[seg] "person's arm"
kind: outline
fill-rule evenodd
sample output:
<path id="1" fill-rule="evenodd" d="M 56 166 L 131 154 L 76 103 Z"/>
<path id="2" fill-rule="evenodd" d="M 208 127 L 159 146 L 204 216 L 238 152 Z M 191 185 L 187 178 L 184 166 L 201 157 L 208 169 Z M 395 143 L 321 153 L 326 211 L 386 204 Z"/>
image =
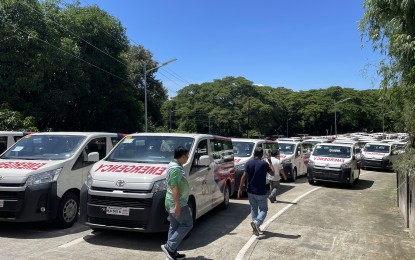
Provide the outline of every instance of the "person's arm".
<path id="1" fill-rule="evenodd" d="M 175 207 L 174 212 L 176 216 L 180 216 L 181 212 L 180 201 L 180 195 L 178 186 L 174 185 L 175 186 L 171 186 L 172 193 L 175 205 Z"/>
<path id="2" fill-rule="evenodd" d="M 247 172 L 245 170 L 243 174 L 244 175 L 242 175 L 238 191 L 237 196 L 237 198 L 240 198 L 242 195 L 242 187 L 245 185 L 247 176 Z"/>
<path id="3" fill-rule="evenodd" d="M 275 170 L 272 163 L 270 156 L 268 159 L 267 157 L 268 165 L 269 163 L 269 168 L 268 173 L 272 176 L 276 175 L 275 174 Z"/>

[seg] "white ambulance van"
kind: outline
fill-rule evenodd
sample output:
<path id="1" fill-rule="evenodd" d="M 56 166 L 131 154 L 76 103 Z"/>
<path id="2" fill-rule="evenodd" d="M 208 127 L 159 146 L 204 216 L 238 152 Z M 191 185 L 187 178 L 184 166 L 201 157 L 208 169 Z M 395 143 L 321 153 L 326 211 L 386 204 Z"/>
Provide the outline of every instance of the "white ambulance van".
<path id="1" fill-rule="evenodd" d="M 0 154 L 1 154 L 8 148 L 18 141 L 20 139 L 25 136 L 32 133 L 28 132 L 6 131 L 0 131 Z"/>
<path id="2" fill-rule="evenodd" d="M 307 164 L 313 147 L 313 143 L 307 143 L 291 141 L 279 141 L 280 160 L 288 179 L 292 181 L 296 180 L 298 176 L 307 174 Z"/>
<path id="3" fill-rule="evenodd" d="M 94 229 L 105 229 L 124 230 L 142 232 L 163 232 L 168 230 L 167 213 L 165 209 L 166 179 L 166 170 L 174 155 L 174 149 L 179 146 L 183 146 L 189 150 L 189 159 L 183 166 L 190 186 L 189 205 L 193 219 L 198 218 L 220 204 L 225 208 L 229 206 L 229 198 L 235 190 L 234 167 L 234 157 L 231 139 L 218 136 L 203 134 L 147 133 L 138 133 L 126 136 L 111 152 L 108 156 L 94 165 L 89 174 L 81 192 L 80 222 Z"/>
<path id="4" fill-rule="evenodd" d="M 246 162 L 254 157 L 254 152 L 255 148 L 260 147 L 264 149 L 264 156 L 267 156 L 271 150 L 276 149 L 278 150 L 278 143 L 277 141 L 261 139 L 237 138 L 232 138 L 235 160 L 234 158 L 235 166 L 235 189 L 238 190 L 240 185 L 240 183 L 244 170 Z M 245 191 L 247 185 L 245 185 L 243 189 Z"/>
<path id="5" fill-rule="evenodd" d="M 123 136 L 115 133 L 54 132 L 53 132 L 28 134 L 12 146 L 0 156 L 0 221 L 24 222 L 45 221 L 52 221 L 58 226 L 63 228 L 72 226 L 78 215 L 80 190 L 93 163 L 104 157 Z"/>
<path id="6" fill-rule="evenodd" d="M 375 168 L 385 170 L 392 170 L 392 165 L 393 157 L 399 153 L 394 153 L 393 148 L 393 143 L 372 142 L 368 142 L 364 147 L 361 153 L 360 160 L 360 165 L 362 169 L 371 168 Z"/>
<path id="7" fill-rule="evenodd" d="M 321 181 L 326 182 L 333 182 L 349 184 L 351 186 L 359 180 L 360 174 L 360 169 L 358 166 L 356 158 L 355 146 L 352 144 L 321 143 L 320 143 L 315 146 L 309 160 L 307 170 L 307 177 L 310 184 Z"/>

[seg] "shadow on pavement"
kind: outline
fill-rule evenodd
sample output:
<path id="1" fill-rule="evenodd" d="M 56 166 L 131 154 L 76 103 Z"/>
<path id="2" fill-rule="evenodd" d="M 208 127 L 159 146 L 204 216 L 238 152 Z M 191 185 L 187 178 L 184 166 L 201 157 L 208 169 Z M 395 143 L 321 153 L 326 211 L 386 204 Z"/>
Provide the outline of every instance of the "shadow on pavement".
<path id="1" fill-rule="evenodd" d="M 277 233 L 266 231 L 262 231 L 262 235 L 258 238 L 259 240 L 266 239 L 274 237 L 284 238 L 289 239 L 297 239 L 301 237 L 301 235 L 292 235 Z"/>
<path id="2" fill-rule="evenodd" d="M 327 182 L 322 182 L 318 181 L 314 186 L 319 186 L 329 188 L 345 189 L 358 190 L 363 190 L 368 189 L 373 186 L 374 182 L 375 181 L 370 180 L 366 180 L 360 179 L 358 183 L 354 184 L 353 188 L 346 184 L 335 183 Z"/>
<path id="3" fill-rule="evenodd" d="M 19 239 L 44 239 L 65 236 L 70 234 L 74 234 L 83 232 L 89 230 L 89 228 L 77 223 L 73 226 L 69 228 L 63 229 L 58 228 L 48 222 L 29 222 L 25 223 L 13 222 L 0 222 L 0 237 L 5 237 Z"/>
<path id="4" fill-rule="evenodd" d="M 250 213 L 250 206 L 246 204 L 240 204 L 231 201 L 228 209 L 222 210 L 219 206 L 204 215 L 195 221 L 194 226 L 189 238 L 185 239 L 180 246 L 180 250 L 189 250 L 206 246 L 224 235 L 233 235 L 232 231 L 243 222 Z M 154 252 L 161 251 L 160 245 L 165 243 L 167 238 L 167 233 L 145 233 L 127 232 L 107 230 L 94 232 L 94 235 L 85 236 L 84 240 L 88 243 L 96 245 L 111 247 Z M 201 256 L 193 259 L 208 259 Z"/>

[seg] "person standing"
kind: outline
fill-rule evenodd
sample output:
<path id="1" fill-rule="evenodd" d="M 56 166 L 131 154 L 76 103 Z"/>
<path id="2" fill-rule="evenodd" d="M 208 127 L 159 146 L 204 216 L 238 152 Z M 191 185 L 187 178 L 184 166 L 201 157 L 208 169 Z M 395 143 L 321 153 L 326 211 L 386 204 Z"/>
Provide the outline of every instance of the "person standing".
<path id="1" fill-rule="evenodd" d="M 268 210 L 267 199 L 267 190 L 266 183 L 267 173 L 269 173 L 272 177 L 275 173 L 271 160 L 271 158 L 267 158 L 268 163 L 262 159 L 264 151 L 261 147 L 257 147 L 254 151 L 254 157 L 245 164 L 245 168 L 241 180 L 242 184 L 246 183 L 246 179 L 248 179 L 248 185 L 247 190 L 249 203 L 251 207 L 251 216 L 252 218 L 251 225 L 253 229 L 253 233 L 257 236 L 259 236 L 260 229 L 260 225 L 264 222 Z M 242 185 L 240 185 L 237 196 L 240 198 L 242 194 Z"/>
<path id="2" fill-rule="evenodd" d="M 165 201 L 165 206 L 168 213 L 168 219 L 170 223 L 168 234 L 167 244 L 161 245 L 161 248 L 169 260 L 184 259 L 185 255 L 177 252 L 178 247 L 193 226 L 193 219 L 188 206 L 189 186 L 184 169 L 182 165 L 188 160 L 188 150 L 181 146 L 174 149 L 174 158 L 168 166 L 167 173 L 167 189 Z"/>
<path id="3" fill-rule="evenodd" d="M 267 178 L 269 181 L 270 185 L 270 189 L 271 191 L 269 196 L 268 197 L 268 198 L 272 204 L 276 201 L 276 197 L 280 186 L 281 175 L 286 181 L 287 177 L 278 157 L 279 157 L 279 150 L 275 149 L 271 151 L 271 162 L 275 171 L 274 177 L 269 174 L 268 173 Z"/>

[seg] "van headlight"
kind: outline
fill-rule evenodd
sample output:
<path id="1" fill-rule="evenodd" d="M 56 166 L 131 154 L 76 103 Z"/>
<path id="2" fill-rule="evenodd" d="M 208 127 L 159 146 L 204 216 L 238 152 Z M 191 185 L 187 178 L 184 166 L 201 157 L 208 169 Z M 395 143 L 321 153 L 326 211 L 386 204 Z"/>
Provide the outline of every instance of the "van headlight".
<path id="1" fill-rule="evenodd" d="M 163 180 L 156 181 L 154 184 L 151 192 L 156 193 L 154 192 L 165 191 L 166 189 L 166 179 L 161 179 Z"/>
<path id="2" fill-rule="evenodd" d="M 284 159 L 283 161 L 282 159 L 282 164 L 285 164 L 290 163 L 291 159 Z"/>
<path id="3" fill-rule="evenodd" d="M 308 162 L 308 166 L 313 167 L 315 166 L 315 162 L 310 160 Z"/>
<path id="4" fill-rule="evenodd" d="M 341 167 L 342 169 L 346 169 L 351 168 L 351 164 L 349 163 L 345 163 L 341 165 Z"/>
<path id="5" fill-rule="evenodd" d="M 245 164 L 240 164 L 238 165 L 235 166 L 235 171 L 244 171 Z"/>
<path id="6" fill-rule="evenodd" d="M 86 179 L 85 184 L 88 188 L 89 189 L 91 188 L 93 180 L 92 176 L 90 172 L 88 172 Z"/>
<path id="7" fill-rule="evenodd" d="M 57 168 L 59 169 L 56 169 L 44 172 L 37 173 L 29 176 L 26 181 L 26 185 L 28 186 L 41 184 L 48 183 L 52 182 L 57 180 L 59 175 L 62 170 L 62 168 Z"/>

